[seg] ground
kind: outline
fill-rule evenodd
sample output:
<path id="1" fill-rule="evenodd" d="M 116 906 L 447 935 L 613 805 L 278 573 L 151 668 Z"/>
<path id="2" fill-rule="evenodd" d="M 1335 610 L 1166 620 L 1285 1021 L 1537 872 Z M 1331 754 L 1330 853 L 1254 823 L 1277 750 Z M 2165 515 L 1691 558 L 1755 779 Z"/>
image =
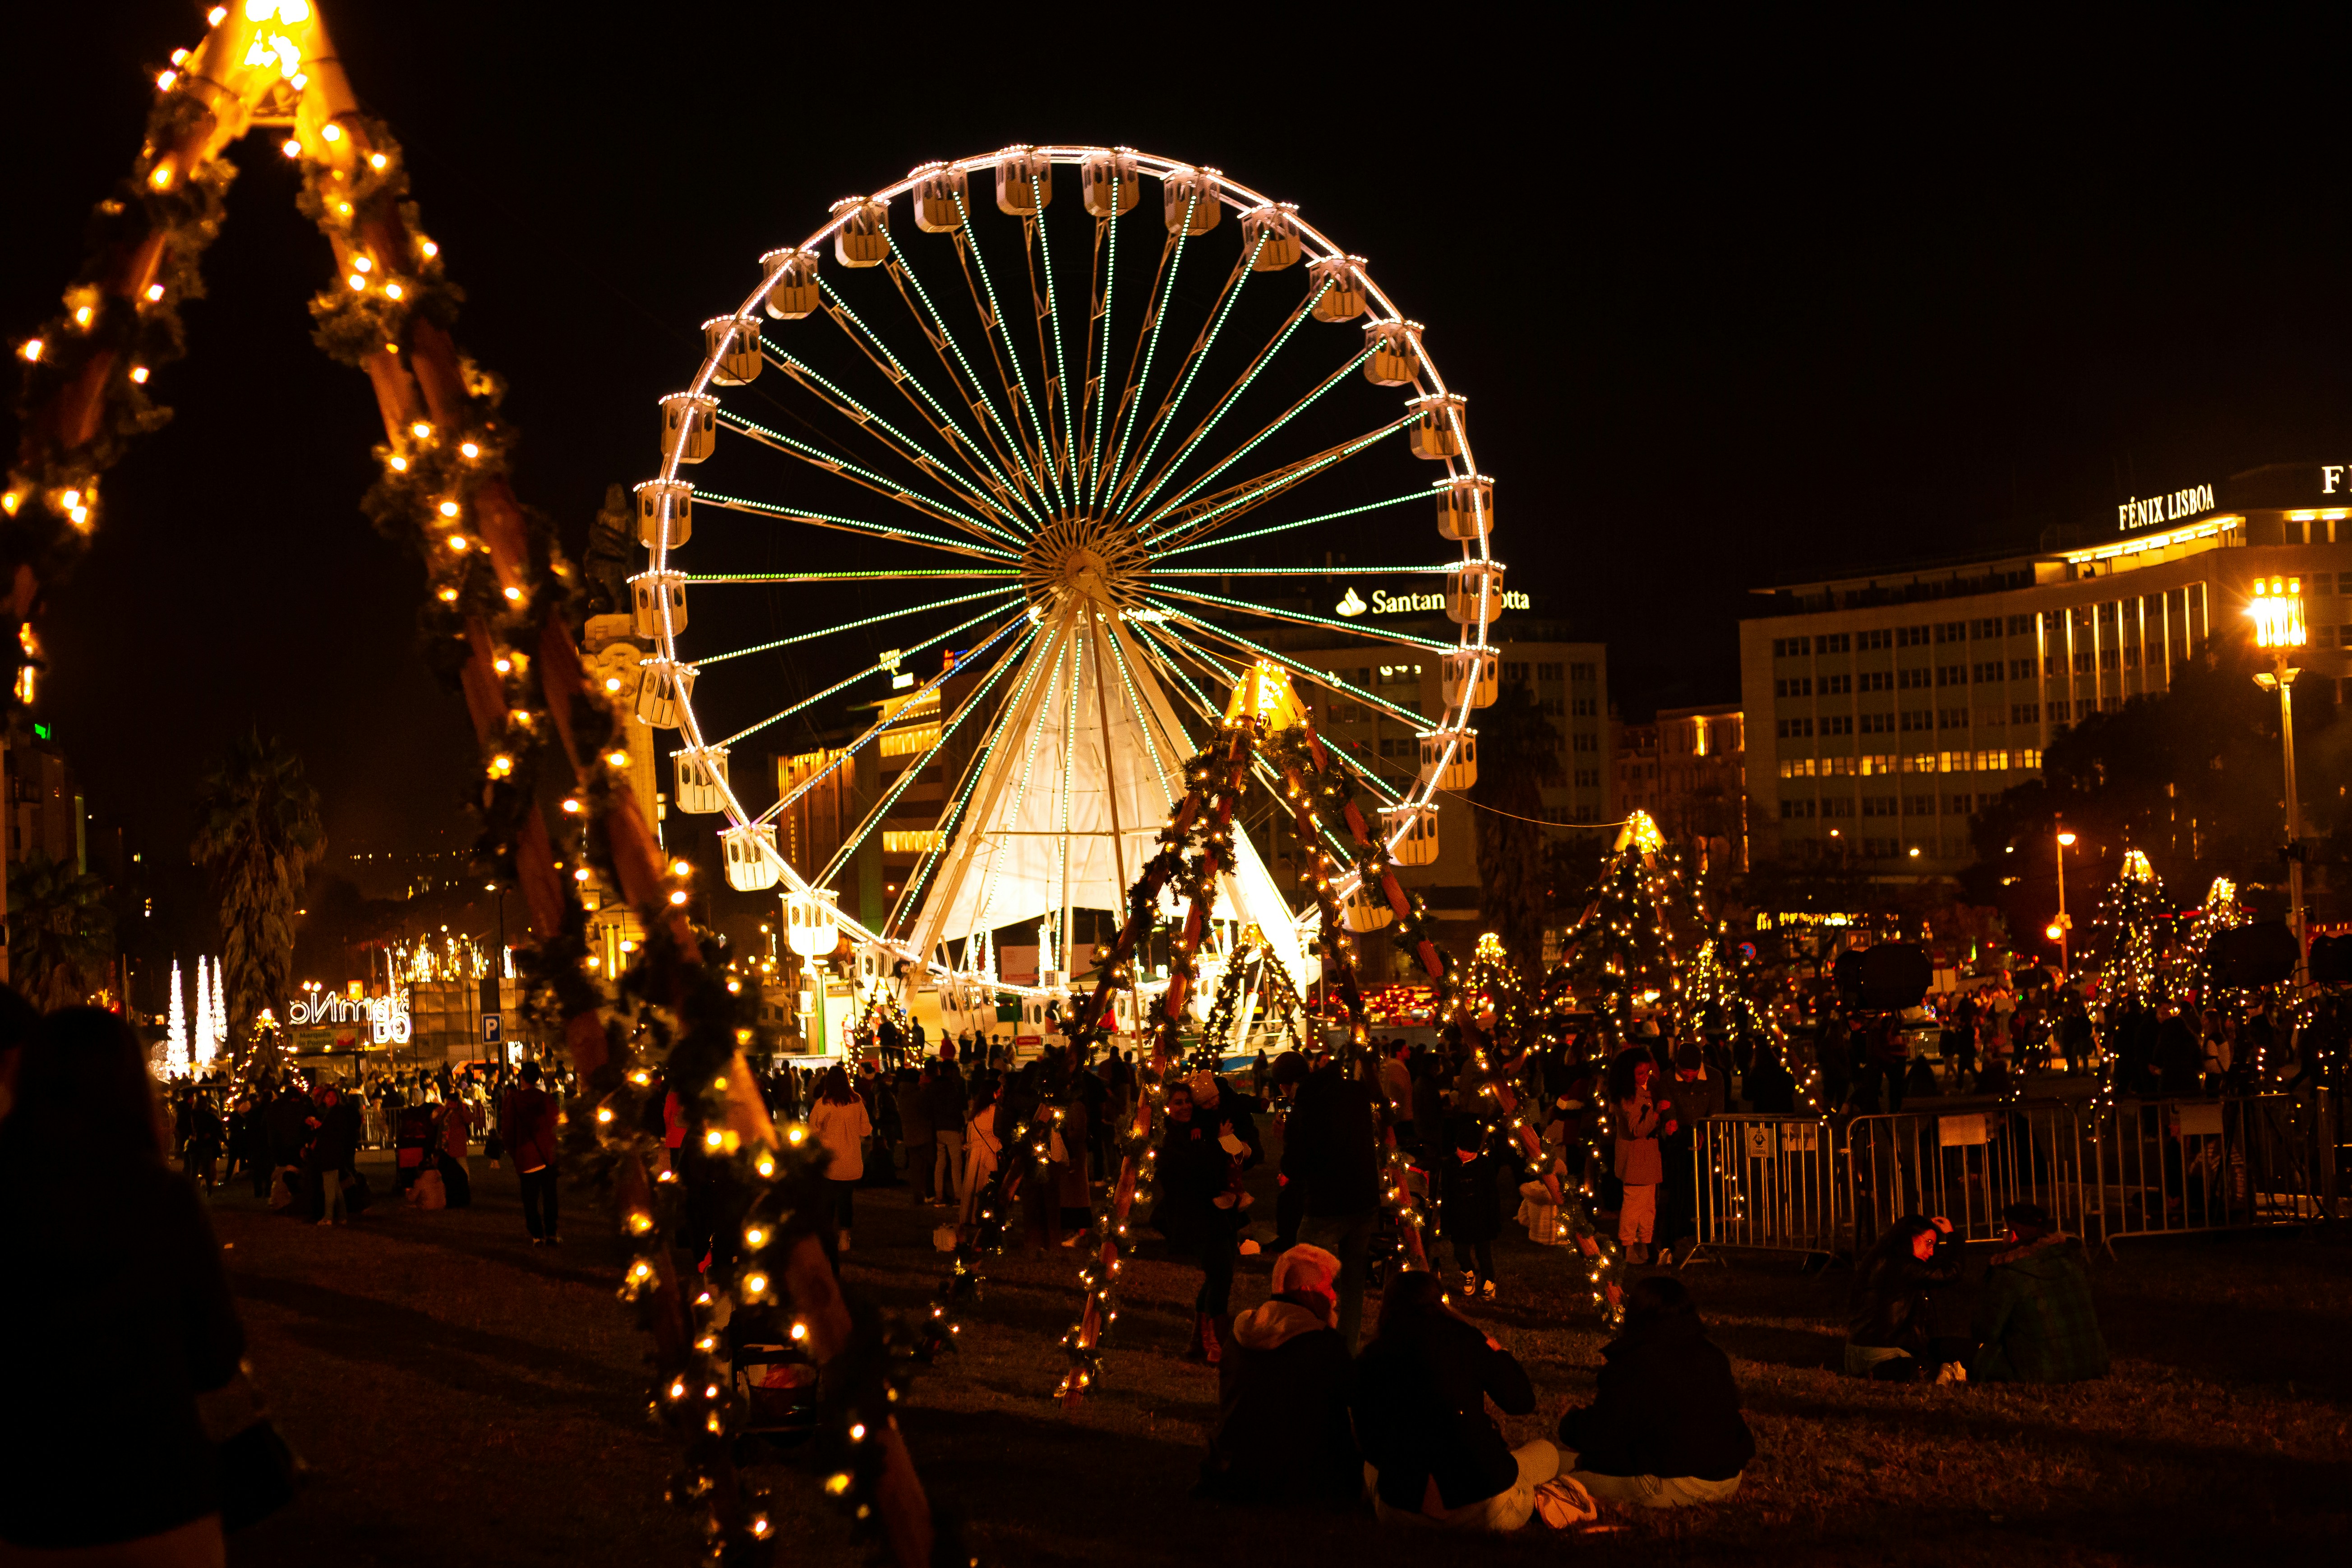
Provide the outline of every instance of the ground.
<path id="1" fill-rule="evenodd" d="M 1870 1385 L 1839 1375 L 1839 1323 L 1852 1275 L 1760 1255 L 1684 1273 L 1740 1380 L 1760 1453 L 1731 1504 L 1654 1516 L 1605 1506 L 1599 1532 L 1446 1542 L 1447 1562 L 1689 1561 L 2210 1563 L 2289 1550 L 2332 1561 L 2352 1536 L 2352 1336 L 2347 1336 L 2352 1241 L 2326 1231 L 2131 1242 L 2096 1260 L 2095 1290 L 2116 1369 L 2105 1383 L 2058 1389 Z M 699 1544 L 690 1521 L 660 1503 L 669 1450 L 645 1416 L 646 1345 L 614 1297 L 622 1251 L 593 1201 L 570 1194 L 564 1247 L 527 1247 L 513 1176 L 475 1159 L 477 1207 L 427 1215 L 382 1203 L 352 1227 L 325 1230 L 268 1214 L 242 1184 L 215 1194 L 215 1215 L 259 1378 L 315 1479 L 297 1504 L 232 1542 L 235 1563 L 340 1568 L 689 1563 Z M 1076 1413 L 1050 1402 L 1073 1300 L 1071 1252 L 1029 1257 L 999 1259 L 954 1356 L 919 1380 L 903 1423 L 924 1484 L 992 1564 L 1424 1563 L 1432 1538 L 1350 1518 L 1244 1512 L 1192 1502 L 1187 1494 L 1214 1408 L 1214 1374 L 1180 1360 L 1196 1274 L 1148 1257 L 1132 1265 L 1106 1389 Z M 1601 1340 L 1561 1253 L 1507 1240 L 1497 1258 L 1503 1296 L 1476 1314 L 1528 1367 L 1544 1403 L 1537 1417 L 1505 1420 L 1513 1442 L 1547 1433 L 1562 1406 L 1589 1397 Z M 898 1188 L 861 1193 L 847 1285 L 889 1307 L 919 1310 L 940 1273 L 930 1217 Z M 849 1563 L 861 1555 L 799 1469 L 769 1465 L 788 1563 Z M 1264 1298 L 1266 1259 L 1244 1259 L 1235 1305 Z"/>

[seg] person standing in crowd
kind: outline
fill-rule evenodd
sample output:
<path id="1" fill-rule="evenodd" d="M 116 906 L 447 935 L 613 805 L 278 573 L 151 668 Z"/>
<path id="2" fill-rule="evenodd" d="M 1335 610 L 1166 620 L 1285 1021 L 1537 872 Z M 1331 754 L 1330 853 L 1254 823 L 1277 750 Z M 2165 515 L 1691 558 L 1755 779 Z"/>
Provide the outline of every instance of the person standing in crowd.
<path id="1" fill-rule="evenodd" d="M 1228 1316 L 1236 1248 L 1235 1233 L 1241 1215 L 1234 1160 L 1223 1146 L 1218 1125 L 1196 1105 L 1190 1084 L 1171 1083 L 1166 1096 L 1166 1116 L 1157 1164 L 1160 1196 L 1149 1223 L 1165 1237 L 1173 1255 L 1195 1257 L 1202 1272 L 1195 1298 L 1192 1333 L 1184 1358 L 1218 1364 L 1229 1330 Z"/>
<path id="2" fill-rule="evenodd" d="M 358 1111 L 337 1086 L 327 1084 L 318 1093 L 319 1122 L 306 1154 L 306 1175 L 320 1192 L 320 1226 L 347 1223 L 350 1215 L 343 1184 L 354 1173 L 359 1123 Z"/>
<path id="3" fill-rule="evenodd" d="M 911 1065 L 900 1068 L 897 1073 L 894 1092 L 902 1135 L 901 1143 L 915 1202 L 921 1205 L 932 1203 L 935 1160 L 935 1136 L 925 1103 L 925 1091 L 935 1070 L 929 1063 L 919 1068 Z"/>
<path id="4" fill-rule="evenodd" d="M 1519 1529 L 1534 1512 L 1536 1489 L 1559 1474 L 1560 1454 L 1551 1442 L 1539 1438 L 1512 1450 L 1485 1407 L 1488 1398 L 1506 1415 L 1526 1415 L 1537 1406 L 1532 1384 L 1519 1363 L 1494 1340 L 1444 1306 L 1435 1276 L 1419 1270 L 1394 1277 L 1384 1290 L 1376 1336 L 1358 1363 L 1357 1429 L 1366 1459 L 1365 1475 L 1381 1523 L 1410 1521 L 1498 1532 Z"/>
<path id="5" fill-rule="evenodd" d="M 520 1085 L 509 1094 L 503 1139 L 514 1160 L 519 1177 L 524 1219 L 531 1245 L 560 1245 L 558 1185 L 556 1177 L 557 1115 L 555 1100 L 541 1088 L 541 1068 L 536 1060 L 522 1064 Z"/>
<path id="6" fill-rule="evenodd" d="M 2056 1384 L 2104 1378 L 2109 1371 L 2109 1356 L 2093 1304 L 2085 1251 L 2080 1239 L 2059 1230 L 2045 1208 L 2031 1203 L 2018 1203 L 2004 1209 L 2009 1247 L 1990 1259 L 1977 1304 L 1973 1331 L 1979 1343 L 1970 1373 L 1974 1380 Z"/>
<path id="7" fill-rule="evenodd" d="M 207 1193 L 216 1190 L 219 1161 L 224 1142 L 222 1120 L 206 1096 L 196 1092 L 191 1096 L 191 1129 L 184 1157 L 184 1171 Z"/>
<path id="8" fill-rule="evenodd" d="M 1851 1302 L 1845 1363 L 1847 1373 L 1877 1381 L 1907 1382 L 1932 1375 L 1937 1383 L 1966 1381 L 1967 1339 L 1948 1332 L 1948 1300 L 1960 1270 L 1960 1250 L 1948 1218 L 1909 1215 L 1897 1220 L 1858 1265 Z"/>
<path id="9" fill-rule="evenodd" d="M 959 1224 L 968 1226 L 973 1224 L 982 1195 L 1002 1162 L 1004 1142 L 998 1130 L 1002 1113 L 1002 1081 L 992 1072 L 976 1073 L 970 1085 L 969 1115 L 964 1131 L 965 1169 L 961 1177 Z"/>
<path id="10" fill-rule="evenodd" d="M 1339 1333 L 1352 1354 L 1360 1333 L 1371 1237 L 1379 1225 L 1380 1183 L 1377 1096 L 1372 1087 L 1347 1074 L 1336 1058 L 1328 1058 L 1300 1083 L 1287 1127 L 1279 1173 L 1288 1182 L 1304 1185 L 1299 1237 L 1331 1252 L 1340 1258 Z"/>
<path id="11" fill-rule="evenodd" d="M 127 1568 L 215 1568 L 226 1561 L 220 1466 L 199 1414 L 198 1396 L 226 1387 L 238 1374 L 246 1341 L 202 1199 L 188 1180 L 170 1170 L 145 1049 L 125 1021 L 101 1009 L 74 1007 L 42 1018 L 17 1050 L 12 1099 L 0 1127 L 0 1242 L 10 1262 L 9 1288 L 0 1291 L 0 1385 L 28 1425 L 10 1449 L 5 1484 L 0 1484 L 0 1559 L 11 1563 L 125 1564 Z M 0 991 L 0 1032 L 17 1023 L 15 993 Z"/>
<path id="12" fill-rule="evenodd" d="M 1496 1294 L 1492 1249 L 1501 1226 L 1496 1161 L 1486 1149 L 1487 1131 L 1471 1115 L 1457 1115 L 1452 1120 L 1452 1148 L 1437 1168 L 1438 1224 L 1442 1237 L 1451 1245 L 1465 1300 L 1494 1300 Z"/>
<path id="13" fill-rule="evenodd" d="M 1349 1418 L 1356 1369 L 1336 1330 L 1338 1258 L 1319 1247 L 1293 1247 L 1275 1259 L 1270 1300 L 1233 1320 L 1231 1345 L 1219 1366 L 1219 1419 L 1195 1494 L 1228 1502 L 1312 1504 L 1346 1509 L 1359 1503 L 1363 1489 L 1361 1460 Z"/>
<path id="14" fill-rule="evenodd" d="M 864 1173 L 864 1141 L 874 1132 L 864 1101 L 852 1088 L 844 1068 L 836 1064 L 824 1074 L 809 1121 L 812 1135 L 830 1155 L 824 1173 L 833 1204 L 833 1226 L 820 1228 L 820 1238 L 828 1241 L 827 1257 L 835 1260 L 851 1248 L 855 1191 Z"/>
<path id="15" fill-rule="evenodd" d="M 953 1056 L 944 1056 L 932 1068 L 922 1092 L 924 1114 L 932 1131 L 935 1152 L 932 1183 L 936 1202 L 942 1206 L 961 1206 L 966 1183 L 964 1151 L 968 1096 L 963 1078 Z"/>
<path id="16" fill-rule="evenodd" d="M 1792 1115 L 1795 1111 L 1798 1085 L 1783 1061 L 1780 1044 L 1769 1038 L 1759 1038 L 1754 1045 L 1742 1085 L 1744 1100 L 1752 1111 Z"/>
<path id="17" fill-rule="evenodd" d="M 1727 1356 L 1706 1337 L 1704 1326 L 1684 1286 L 1671 1276 L 1651 1275 L 1635 1281 L 1627 1291 L 1623 1323 L 1617 1339 L 1605 1346 L 1593 1404 L 1564 1412 L 1559 1429 L 1563 1468 L 1593 1496 L 1656 1509 L 1723 1500 L 1735 1494 L 1755 1449 L 1754 1437 L 1740 1413 L 1739 1394 Z"/>
<path id="18" fill-rule="evenodd" d="M 1630 1264 L 1646 1265 L 1654 1227 L 1657 1188 L 1664 1173 L 1660 1134 L 1675 1127 L 1654 1099 L 1652 1085 L 1657 1068 L 1649 1051 L 1636 1047 L 1622 1051 L 1612 1065 L 1608 1087 L 1614 1108 L 1613 1173 L 1624 1189 L 1620 1209 L 1619 1237 Z"/>

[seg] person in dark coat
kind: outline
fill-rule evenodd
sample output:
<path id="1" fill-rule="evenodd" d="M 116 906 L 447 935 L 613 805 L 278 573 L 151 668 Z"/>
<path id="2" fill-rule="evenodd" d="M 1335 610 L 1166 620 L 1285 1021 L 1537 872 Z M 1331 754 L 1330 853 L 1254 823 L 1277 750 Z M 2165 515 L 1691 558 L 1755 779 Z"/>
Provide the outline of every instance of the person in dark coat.
<path id="1" fill-rule="evenodd" d="M 2163 1097 L 2195 1097 L 2202 1090 L 2204 1064 L 2201 1045 L 2176 1005 L 2168 1004 L 2155 1035 L 2155 1068 L 2158 1082 L 2157 1092 Z"/>
<path id="2" fill-rule="evenodd" d="M 921 1094 L 924 1116 L 931 1129 L 936 1151 L 933 1179 L 937 1202 L 943 1206 L 961 1206 L 966 1186 L 964 1149 L 968 1093 L 962 1074 L 952 1058 L 943 1058 L 933 1068 Z"/>
<path id="3" fill-rule="evenodd" d="M 1990 1260 L 1977 1306 L 1974 1329 L 1980 1342 L 1971 1373 L 1979 1381 L 2062 1383 L 2102 1378 L 2108 1373 L 2109 1357 L 2092 1300 L 2086 1257 L 2081 1239 L 2059 1231 L 2045 1209 L 2028 1202 L 2004 1209 L 2011 1246 Z"/>
<path id="4" fill-rule="evenodd" d="M 0 1561 L 216 1565 L 225 1560 L 220 1461 L 199 1411 L 198 1396 L 226 1387 L 237 1375 L 246 1342 L 203 1199 L 186 1178 L 168 1169 L 145 1049 L 124 1020 L 100 1009 L 75 1007 L 49 1014 L 16 1054 L 12 1103 L 0 1125 L 0 1244 L 9 1262 L 8 1289 L 0 1291 L 0 1384 L 17 1416 L 0 1498 Z M 14 994 L 0 986 L 0 1047 L 16 1023 Z"/>
<path id="5" fill-rule="evenodd" d="M 1793 1114 L 1796 1108 L 1797 1083 L 1781 1059 L 1780 1047 L 1768 1038 L 1756 1041 L 1742 1084 L 1743 1098 L 1754 1112 Z"/>
<path id="6" fill-rule="evenodd" d="M 506 1103 L 505 1142 L 513 1157 L 520 1182 L 523 1216 L 531 1245 L 559 1245 L 559 1203 L 555 1163 L 557 1156 L 557 1110 L 554 1100 L 541 1088 L 541 1071 L 538 1061 L 524 1062 L 520 1084 L 510 1091 Z"/>
<path id="7" fill-rule="evenodd" d="M 1349 1417 L 1357 1371 L 1336 1330 L 1338 1258 L 1318 1247 L 1293 1247 L 1275 1260 L 1270 1300 L 1233 1320 L 1232 1344 L 1220 1365 L 1220 1416 L 1194 1495 L 1234 1502 L 1354 1506 L 1363 1492 L 1361 1461 Z"/>
<path id="8" fill-rule="evenodd" d="M 924 1104 L 925 1079 L 935 1070 L 927 1065 L 919 1069 L 912 1066 L 901 1067 L 895 1076 L 893 1095 L 897 1107 L 908 1176 L 917 1204 L 928 1204 L 932 1200 L 935 1161 L 934 1133 Z"/>
<path id="9" fill-rule="evenodd" d="M 1167 1089 L 1167 1120 L 1157 1163 L 1160 1196 L 1150 1222 L 1167 1240 L 1172 1254 L 1198 1258 L 1203 1277 L 1196 1295 L 1193 1331 L 1184 1357 L 1216 1364 L 1222 1360 L 1239 1227 L 1243 1215 L 1234 1159 L 1220 1143 L 1221 1124 L 1195 1109 L 1191 1086 L 1179 1080 Z"/>
<path id="10" fill-rule="evenodd" d="M 1334 1059 L 1309 1073 L 1298 1089 L 1287 1127 L 1279 1173 L 1292 1184 L 1304 1184 L 1301 1236 L 1340 1258 L 1339 1332 L 1352 1352 L 1360 1331 L 1370 1241 L 1378 1225 L 1381 1193 L 1378 1090 L 1347 1073 Z"/>
<path id="11" fill-rule="evenodd" d="M 1858 1265 L 1852 1296 L 1845 1363 L 1848 1373 L 1881 1381 L 1911 1381 L 1926 1374 L 1942 1381 L 1964 1381 L 1969 1341 L 1946 1331 L 1951 1290 L 1960 1272 L 1960 1250 L 1948 1218 L 1908 1215 L 1897 1220 Z"/>
<path id="12" fill-rule="evenodd" d="M 1735 1493 L 1756 1446 L 1740 1411 L 1738 1392 L 1726 1354 L 1711 1343 L 1684 1286 L 1671 1276 L 1653 1275 L 1635 1281 L 1627 1293 L 1624 1322 L 1619 1337 L 1605 1347 L 1594 1403 L 1565 1412 L 1559 1428 L 1563 1467 L 1593 1496 L 1660 1508 L 1721 1500 Z"/>
<path id="13" fill-rule="evenodd" d="M 1520 1364 L 1493 1339 L 1444 1305 L 1436 1279 L 1416 1270 L 1392 1279 L 1384 1289 L 1376 1337 L 1358 1362 L 1358 1427 L 1377 1516 L 1384 1522 L 1410 1520 L 1504 1532 L 1523 1526 L 1535 1510 L 1535 1490 L 1559 1473 L 1560 1457 L 1553 1443 L 1540 1438 L 1513 1450 L 1485 1409 L 1488 1398 L 1506 1414 L 1523 1416 L 1535 1409 L 1534 1389 Z"/>
<path id="14" fill-rule="evenodd" d="M 1491 1246 L 1500 1231 L 1497 1163 L 1486 1145 L 1486 1130 L 1472 1116 L 1459 1114 L 1451 1120 L 1452 1145 L 1437 1170 L 1439 1225 L 1441 1237 L 1451 1244 L 1456 1267 L 1463 1271 L 1463 1289 L 1467 1299 L 1493 1300 L 1496 1292 Z"/>
<path id="15" fill-rule="evenodd" d="M 342 1182 L 353 1171 L 360 1125 L 358 1108 L 338 1089 L 331 1085 L 321 1088 L 317 1098 L 318 1123 L 304 1156 L 305 1181 L 316 1188 L 320 1210 L 319 1226 L 347 1222 L 349 1215 Z"/>

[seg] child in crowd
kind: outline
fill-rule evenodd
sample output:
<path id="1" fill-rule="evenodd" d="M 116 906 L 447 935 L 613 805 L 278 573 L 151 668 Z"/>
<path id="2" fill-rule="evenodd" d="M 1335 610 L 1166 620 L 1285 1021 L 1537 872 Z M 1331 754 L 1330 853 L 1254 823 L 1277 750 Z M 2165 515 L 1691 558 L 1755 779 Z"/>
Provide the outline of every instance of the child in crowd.
<path id="1" fill-rule="evenodd" d="M 1486 1131 L 1473 1116 L 1455 1116 L 1451 1122 L 1451 1154 L 1440 1167 L 1438 1174 L 1439 1218 L 1442 1237 L 1451 1243 L 1456 1266 L 1462 1270 L 1465 1299 L 1493 1300 L 1496 1295 L 1492 1247 L 1500 1228 L 1496 1161 L 1486 1149 Z"/>

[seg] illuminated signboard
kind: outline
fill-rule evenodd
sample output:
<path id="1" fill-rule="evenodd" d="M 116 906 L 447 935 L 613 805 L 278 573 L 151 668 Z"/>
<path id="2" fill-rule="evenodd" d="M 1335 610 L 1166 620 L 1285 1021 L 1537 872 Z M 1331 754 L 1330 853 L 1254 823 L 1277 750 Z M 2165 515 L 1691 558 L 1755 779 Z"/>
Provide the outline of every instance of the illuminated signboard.
<path id="1" fill-rule="evenodd" d="M 2215 510 L 2214 486 L 2204 484 L 2183 489 L 2163 496 L 2148 499 L 2133 498 L 2116 506 L 2118 531 L 2125 531 L 2184 520 Z"/>
<path id="2" fill-rule="evenodd" d="M 289 1005 L 289 1016 L 291 1026 L 335 1024 L 369 1024 L 374 1045 L 409 1044 L 413 1037 L 413 1026 L 405 996 L 392 997 L 356 998 L 322 996 L 317 1000 L 297 999 Z"/>
<path id="3" fill-rule="evenodd" d="M 1335 606 L 1338 616 L 1353 618 L 1369 613 L 1376 616 L 1444 613 L 1447 605 L 1444 592 L 1391 594 L 1378 588 L 1372 590 L 1368 602 L 1351 584 Z M 1501 610 L 1528 611 L 1533 609 L 1529 594 L 1505 589 L 1499 595 Z"/>

